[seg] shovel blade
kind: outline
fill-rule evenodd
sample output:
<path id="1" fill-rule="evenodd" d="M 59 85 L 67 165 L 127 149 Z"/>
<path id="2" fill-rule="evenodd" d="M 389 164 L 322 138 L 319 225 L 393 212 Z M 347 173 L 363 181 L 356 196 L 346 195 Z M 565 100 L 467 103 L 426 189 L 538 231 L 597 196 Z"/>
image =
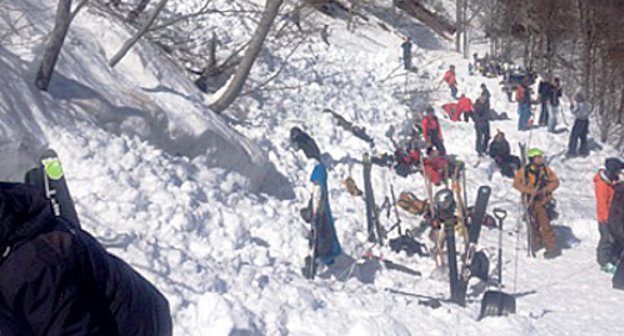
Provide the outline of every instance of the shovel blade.
<path id="1" fill-rule="evenodd" d="M 481 319 L 487 316 L 502 316 L 510 314 L 514 314 L 516 311 L 516 303 L 515 298 L 511 295 L 503 292 L 497 291 L 487 291 L 484 295 L 482 300 L 481 311 L 479 319 Z"/>

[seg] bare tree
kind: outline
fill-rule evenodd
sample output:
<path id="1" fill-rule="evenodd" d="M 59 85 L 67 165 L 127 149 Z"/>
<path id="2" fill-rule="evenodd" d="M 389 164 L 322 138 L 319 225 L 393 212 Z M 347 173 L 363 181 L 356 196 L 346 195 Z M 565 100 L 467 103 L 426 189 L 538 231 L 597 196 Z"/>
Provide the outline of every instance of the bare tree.
<path id="1" fill-rule="evenodd" d="M 218 114 L 222 113 L 226 109 L 227 109 L 240 93 L 243 86 L 257 57 L 270 30 L 284 0 L 267 0 L 262 17 L 252 38 L 250 44 L 225 92 L 210 106 L 212 110 Z"/>
<path id="2" fill-rule="evenodd" d="M 35 84 L 41 90 L 47 90 L 52 74 L 71 22 L 71 0 L 59 0 L 57 8 L 56 20 L 55 25 L 43 56 L 43 58 L 36 77 Z"/>
<path id="3" fill-rule="evenodd" d="M 166 4 L 168 0 L 161 0 L 153 11 L 148 19 L 142 27 L 136 33 L 133 37 L 126 41 L 119 51 L 113 56 L 109 62 L 110 67 L 115 67 L 117 63 L 121 60 L 140 38 L 146 33 Z"/>

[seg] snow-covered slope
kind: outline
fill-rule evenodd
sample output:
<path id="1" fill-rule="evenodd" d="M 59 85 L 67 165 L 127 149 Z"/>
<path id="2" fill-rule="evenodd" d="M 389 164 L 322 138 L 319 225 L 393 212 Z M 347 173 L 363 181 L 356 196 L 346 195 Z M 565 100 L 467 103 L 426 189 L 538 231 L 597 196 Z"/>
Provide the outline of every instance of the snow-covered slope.
<path id="1" fill-rule="evenodd" d="M 615 153 L 607 148 L 586 159 L 561 160 L 568 133 L 552 136 L 543 129 L 517 133 L 515 105 L 507 103 L 495 80 L 467 76 L 467 63 L 425 29 L 411 30 L 413 39 L 429 41 L 414 49 L 417 74 L 405 74 L 399 61 L 401 37 L 383 29 L 375 21 L 359 23 L 355 32 L 347 32 L 345 22 L 314 13 L 307 20 L 330 26 L 329 47 L 313 35 L 300 46 L 274 84 L 284 88 L 237 100 L 232 110 L 244 112 L 245 121 L 230 125 L 209 112 L 203 98 L 174 62 L 148 43 L 142 42 L 113 70 L 105 63 L 132 31 L 97 8 L 87 6 L 73 24 L 48 93 L 37 91 L 32 84 L 43 39 L 53 23 L 54 7 L 44 0 L 7 0 L 2 3 L 16 27 L 25 27 L 6 37 L 1 46 L 0 147 L 3 155 L 1 177 L 17 180 L 46 143 L 58 150 L 64 162 L 69 184 L 85 227 L 115 254 L 127 260 L 166 294 L 172 307 L 176 335 L 264 334 L 269 335 L 516 335 L 621 334 L 624 330 L 616 312 L 622 307 L 624 294 L 610 290 L 610 280 L 593 262 L 597 239 L 591 178 L 604 157 Z M 492 122 L 492 130 L 503 129 L 513 146 L 521 140 L 555 155 L 551 165 L 563 182 L 556 194 L 561 218 L 554 223 L 565 248 L 560 259 L 526 259 L 524 226 L 519 221 L 518 196 L 508 180 L 495 173 L 489 182 L 487 159 L 477 165 L 472 124 L 442 122 L 448 150 L 468 163 L 468 199 L 474 199 L 477 186 L 488 183 L 494 189 L 490 204 L 510 211 L 505 237 L 505 291 L 517 294 L 518 314 L 475 321 L 486 285 L 472 281 L 466 309 L 446 303 L 437 310 L 419 304 L 419 295 L 448 298 L 448 283 L 429 276 L 435 266 L 431 259 L 396 255 L 385 247 L 374 251 L 423 272 L 424 276 L 416 277 L 390 270 L 362 269 L 346 280 L 320 279 L 311 282 L 301 278 L 300 269 L 306 250 L 305 227 L 297 211 L 309 200 L 309 175 L 313 167 L 291 148 L 287 140 L 290 127 L 301 126 L 317 140 L 329 165 L 330 199 L 344 253 L 357 259 L 367 248 L 364 203 L 345 192 L 341 180 L 350 175 L 361 185 L 362 168 L 358 161 L 369 146 L 340 129 L 323 109 L 330 108 L 367 130 L 376 140 L 376 153 L 392 150 L 387 134 L 409 127 L 409 119 L 429 104 L 437 107 L 451 100 L 447 89 L 436 85 L 449 64 L 457 64 L 460 90 L 475 98 L 483 81 L 493 92 L 493 109 L 507 112 L 513 120 Z M 390 171 L 374 167 L 373 180 L 377 201 L 389 194 L 391 183 L 396 191 L 409 190 L 424 198 L 423 180 L 416 175 L 403 180 Z M 267 77 L 276 71 L 269 55 L 264 54 L 252 72 Z M 494 262 L 497 231 L 484 230 L 482 244 Z M 242 40 L 249 31 L 234 26 L 226 32 L 230 40 Z M 418 226 L 418 219 L 401 212 L 405 228 Z M 229 17 L 216 15 L 210 23 L 216 27 L 231 23 Z M 392 294 L 387 288 L 417 295 Z M 226 0 L 214 1 L 216 6 L 227 4 Z M 388 228 L 394 221 L 384 219 Z"/>

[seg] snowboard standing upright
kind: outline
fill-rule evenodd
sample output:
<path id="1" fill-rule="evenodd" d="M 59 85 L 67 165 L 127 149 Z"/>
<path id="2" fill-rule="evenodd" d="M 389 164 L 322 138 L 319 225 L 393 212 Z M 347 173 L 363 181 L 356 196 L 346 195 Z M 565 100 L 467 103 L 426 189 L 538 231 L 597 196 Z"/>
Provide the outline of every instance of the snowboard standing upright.
<path id="1" fill-rule="evenodd" d="M 369 154 L 365 153 L 363 157 L 363 169 L 364 187 L 364 191 L 366 206 L 367 225 L 368 237 L 369 242 L 377 242 L 381 245 L 383 245 L 383 235 L 374 197 L 371 179 L 371 172 L 372 166 Z"/>
<path id="2" fill-rule="evenodd" d="M 485 216 L 491 190 L 490 186 L 481 186 L 478 190 L 478 194 L 474 210 L 471 217 L 471 221 L 469 227 L 469 244 L 462 258 L 463 262 L 461 270 L 458 276 L 456 288 L 458 292 L 457 299 L 457 303 L 461 305 L 465 305 L 465 299 L 468 282 L 471 276 L 476 276 L 480 278 L 487 277 L 487 269 L 490 265 L 487 265 L 487 258 L 483 255 L 476 256 L 481 252 L 476 251 L 477 246 L 481 230 L 482 223 Z"/>
<path id="3" fill-rule="evenodd" d="M 40 157 L 39 166 L 28 171 L 25 176 L 25 183 L 32 186 L 39 188 L 44 191 L 45 197 L 51 201 L 54 214 L 65 218 L 78 227 L 80 227 L 80 223 L 76 212 L 74 203 L 70 194 L 65 178 L 63 169 L 58 154 L 52 149 L 46 149 Z"/>

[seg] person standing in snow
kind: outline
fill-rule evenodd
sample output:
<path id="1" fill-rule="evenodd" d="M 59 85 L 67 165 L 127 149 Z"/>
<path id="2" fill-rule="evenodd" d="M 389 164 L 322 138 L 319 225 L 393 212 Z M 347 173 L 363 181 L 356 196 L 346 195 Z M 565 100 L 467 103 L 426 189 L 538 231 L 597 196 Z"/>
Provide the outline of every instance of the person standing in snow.
<path id="1" fill-rule="evenodd" d="M 513 187 L 521 192 L 522 196 L 525 200 L 528 207 L 528 211 L 531 218 L 531 244 L 534 253 L 543 244 L 546 250 L 544 254 L 545 258 L 550 259 L 559 256 L 561 252 L 556 245 L 556 238 L 551 226 L 546 207 L 553 199 L 552 193 L 559 187 L 559 180 L 553 171 L 545 165 L 543 160 L 544 152 L 539 149 L 535 148 L 528 151 L 529 164 L 525 167 L 520 168 L 515 175 Z"/>
<path id="2" fill-rule="evenodd" d="M 597 217 L 600 239 L 596 251 L 596 259 L 602 270 L 609 272 L 614 272 L 617 260 L 613 260 L 614 241 L 609 232 L 608 224 L 609 220 L 609 211 L 611 207 L 616 188 L 620 183 L 620 172 L 624 167 L 624 163 L 616 158 L 609 158 L 605 160 L 605 168 L 598 171 L 594 178 L 594 188 L 596 200 Z"/>
<path id="3" fill-rule="evenodd" d="M 610 254 L 610 261 L 611 265 L 609 271 L 614 274 L 612 280 L 613 288 L 617 289 L 624 290 L 624 183 L 618 183 L 615 189 L 608 215 L 608 222 L 607 226 L 609 231 L 611 245 Z"/>
<path id="4" fill-rule="evenodd" d="M 586 157 L 589 153 L 587 145 L 587 138 L 589 127 L 589 118 L 591 111 L 589 104 L 585 101 L 584 97 L 581 93 L 577 93 L 575 96 L 576 105 L 571 103 L 572 113 L 575 117 L 575 121 L 570 136 L 567 156 L 572 157 L 578 154 Z M 580 147 L 577 152 L 577 144 L 580 139 Z"/>
<path id="5" fill-rule="evenodd" d="M 441 129 L 440 124 L 435 114 L 433 107 L 429 106 L 426 110 L 426 116 L 427 117 L 423 118 L 421 126 L 423 131 L 423 136 L 428 150 L 434 147 L 436 147 L 440 155 L 444 156 L 446 153 L 445 148 L 443 142 L 443 138 Z"/>
<path id="6" fill-rule="evenodd" d="M 490 137 L 489 112 L 489 105 L 487 102 L 487 95 L 483 92 L 477 101 L 474 106 L 473 119 L 474 119 L 476 135 L 476 144 L 475 148 L 479 156 L 483 157 L 486 153 Z"/>
<path id="7" fill-rule="evenodd" d="M 474 110 L 473 104 L 471 99 L 467 97 L 462 93 L 457 103 L 457 108 L 453 120 L 459 121 L 462 114 L 463 114 L 464 120 L 466 122 L 470 121 L 468 120 L 473 117 L 473 108 Z"/>
<path id="8" fill-rule="evenodd" d="M 519 117 L 518 130 L 529 130 L 529 121 L 531 113 L 530 109 L 531 103 L 531 95 L 529 85 L 529 81 L 528 77 L 525 77 L 522 82 L 522 85 L 519 86 L 516 91 L 516 100 L 518 104 L 518 111 Z"/>
<path id="9" fill-rule="evenodd" d="M 458 89 L 457 88 L 457 83 L 455 71 L 455 67 L 454 65 L 450 65 L 449 69 L 448 69 L 440 82 L 440 85 L 443 81 L 447 83 L 451 91 L 451 94 L 454 99 L 458 99 L 457 96 Z"/>
<path id="10" fill-rule="evenodd" d="M 558 113 L 559 115 L 560 98 L 562 95 L 562 89 L 561 84 L 559 78 L 554 78 L 554 84 L 550 87 L 549 96 L 549 110 L 547 126 L 549 132 L 553 133 L 556 131 L 557 121 Z"/>
<path id="11" fill-rule="evenodd" d="M 487 100 L 488 106 L 489 107 L 490 100 L 491 96 L 490 92 L 487 87 L 485 83 L 483 83 L 480 85 L 481 91 L 482 89 L 481 93 L 482 95 L 485 94 Z"/>
<path id="12" fill-rule="evenodd" d="M 548 112 L 549 99 L 551 95 L 551 85 L 549 81 L 542 79 L 538 86 L 538 94 L 541 111 L 540 110 L 539 123 L 540 126 L 546 126 L 549 118 L 549 110 Z"/>
<path id="13" fill-rule="evenodd" d="M 403 50 L 403 57 L 404 69 L 408 71 L 412 69 L 412 43 L 410 37 L 406 37 L 404 42 L 401 45 L 401 46 Z"/>
<path id="14" fill-rule="evenodd" d="M 168 301 L 154 286 L 122 260 L 106 252 L 96 239 L 65 218 L 54 214 L 49 200 L 45 198 L 43 190 L 20 183 L 0 183 L 0 335 L 22 335 L 45 336 L 63 335 L 168 336 L 172 335 L 172 324 Z"/>

